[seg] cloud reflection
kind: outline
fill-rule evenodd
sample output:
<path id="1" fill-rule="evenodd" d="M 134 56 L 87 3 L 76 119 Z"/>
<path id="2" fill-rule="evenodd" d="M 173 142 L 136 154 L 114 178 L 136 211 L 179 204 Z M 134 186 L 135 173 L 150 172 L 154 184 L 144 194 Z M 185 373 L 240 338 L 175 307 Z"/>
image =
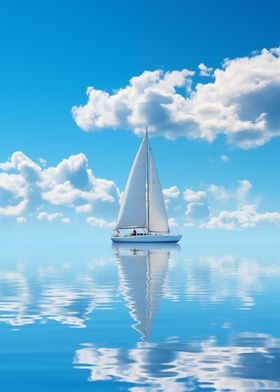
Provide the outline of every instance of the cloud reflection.
<path id="1" fill-rule="evenodd" d="M 98 274 L 92 272 L 90 265 L 81 267 L 75 272 L 76 265 L 62 264 L 58 266 L 48 265 L 43 267 L 39 265 L 35 270 L 31 272 L 27 269 L 15 267 L 13 271 L 9 270 L 0 272 L 0 321 L 13 326 L 22 326 L 37 322 L 44 323 L 48 320 L 53 320 L 71 327 L 82 328 L 86 328 L 86 323 L 94 309 L 100 309 L 111 308 L 116 299 L 117 283 L 113 288 L 111 284 L 98 283 Z"/>
<path id="2" fill-rule="evenodd" d="M 44 262 L 13 264 L 3 262 L 0 273 L 0 322 L 16 327 L 37 323 L 38 327 L 51 321 L 70 327 L 85 328 L 89 325 L 96 327 L 82 331 L 71 331 L 73 341 L 74 363 L 77 368 L 89 369 L 89 381 L 104 381 L 123 382 L 132 392 L 151 391 L 181 391 L 206 389 L 248 391 L 263 390 L 280 390 L 280 344 L 274 323 L 279 320 L 273 312 L 277 307 L 278 282 L 280 274 L 279 265 L 270 259 L 265 259 L 231 255 L 194 257 L 175 251 L 181 247 L 153 246 L 113 246 L 113 257 L 100 257 L 81 263 L 77 255 L 72 261 L 54 263 Z M 164 323 L 152 326 L 159 312 Z M 106 317 L 95 318 L 96 311 L 107 311 Z M 125 335 L 127 325 L 132 327 L 137 333 Z M 242 312 L 239 308 L 251 309 L 250 314 Z M 263 332 L 239 332 L 243 329 Z M 121 337 L 122 348 L 115 337 Z M 130 319 L 123 317 L 123 309 Z M 257 319 L 260 325 L 252 325 Z M 70 332 L 64 328 L 65 336 Z"/>
<path id="3" fill-rule="evenodd" d="M 186 265 L 186 269 L 185 274 L 186 278 L 185 287 L 185 294 L 188 301 L 224 302 L 231 301 L 239 302 L 240 307 L 248 310 L 254 307 L 256 294 L 264 291 L 265 287 L 264 283 L 265 279 L 280 277 L 280 268 L 279 264 L 275 264 L 268 261 L 264 264 L 258 260 L 230 254 L 216 257 L 210 256 L 199 258 L 189 259 Z"/>
<path id="4" fill-rule="evenodd" d="M 243 306 L 254 306 L 253 293 L 263 289 L 261 281 L 263 277 L 271 277 L 280 272 L 277 265 L 261 265 L 255 260 L 225 256 L 218 258 L 206 257 L 201 260 L 189 260 L 179 267 L 174 262 L 171 267 L 176 273 L 176 281 L 167 278 L 167 272 L 170 261 L 170 248 L 152 249 L 148 247 L 123 247 L 115 246 L 114 251 L 118 267 L 121 292 L 134 322 L 133 326 L 139 333 L 143 341 L 137 343 L 130 348 L 100 347 L 88 343 L 76 351 L 74 362 L 76 368 L 90 370 L 89 381 L 114 381 L 134 385 L 128 389 L 133 392 L 150 391 L 182 391 L 202 389 L 221 391 L 227 390 L 244 391 L 253 391 L 263 389 L 280 390 L 280 375 L 278 371 L 280 363 L 280 340 L 270 334 L 248 332 L 235 335 L 226 342 L 220 343 L 218 337 L 210 337 L 205 340 L 194 340 L 190 337 L 188 342 L 181 342 L 179 338 L 167 338 L 164 343 L 148 342 L 151 332 L 152 323 L 162 297 L 171 301 L 186 300 L 195 301 L 225 302 L 233 298 L 240 300 Z M 230 323 L 225 323 L 222 328 L 231 329 Z M 172 320 L 169 324 L 172 335 Z"/>
<path id="5" fill-rule="evenodd" d="M 135 348 L 130 349 L 108 348 L 99 348 L 89 344 L 76 351 L 74 362 L 76 367 L 90 370 L 89 381 L 113 380 L 136 385 L 129 390 L 136 392 L 141 390 L 164 391 L 182 391 L 209 388 L 219 391 L 229 390 L 242 391 L 253 391 L 261 389 L 280 390 L 280 376 L 279 372 L 280 356 L 280 340 L 275 338 L 268 334 L 244 333 L 238 335 L 236 339 L 225 346 L 219 346 L 215 337 L 199 343 L 183 344 L 175 341 L 160 344 L 143 342 L 136 344 Z"/>
<path id="6" fill-rule="evenodd" d="M 260 259 L 234 255 L 210 256 L 185 256 L 180 252 L 174 252 L 181 248 L 160 245 L 152 248 L 139 245 L 134 248 L 117 246 L 113 248 L 114 258 L 97 258 L 81 264 L 78 260 L 53 264 L 37 262 L 31 266 L 27 263 L 12 267 L 9 265 L 0 271 L 0 322 L 15 326 L 22 326 L 37 322 L 43 323 L 47 320 L 53 320 L 72 327 L 86 328 L 88 318 L 92 318 L 95 309 L 112 309 L 115 302 L 123 298 L 133 322 L 132 326 L 145 341 L 150 338 L 152 324 L 162 299 L 168 302 L 192 303 L 230 304 L 236 309 L 253 309 L 260 294 L 265 295 L 269 282 L 280 277 L 280 266 L 268 259 L 264 262 Z"/>

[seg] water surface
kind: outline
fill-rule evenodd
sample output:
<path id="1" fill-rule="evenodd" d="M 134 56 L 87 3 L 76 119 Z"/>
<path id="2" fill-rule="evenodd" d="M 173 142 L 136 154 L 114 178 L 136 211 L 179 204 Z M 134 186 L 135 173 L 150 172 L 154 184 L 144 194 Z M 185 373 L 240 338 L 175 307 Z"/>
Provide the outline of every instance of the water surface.
<path id="1" fill-rule="evenodd" d="M 0 260 L 0 387 L 6 391 L 134 391 L 233 391 L 280 390 L 280 253 L 276 246 L 218 246 L 200 245 L 168 246 L 160 245 L 112 246 L 108 243 L 86 245 L 67 245 L 2 246 Z"/>

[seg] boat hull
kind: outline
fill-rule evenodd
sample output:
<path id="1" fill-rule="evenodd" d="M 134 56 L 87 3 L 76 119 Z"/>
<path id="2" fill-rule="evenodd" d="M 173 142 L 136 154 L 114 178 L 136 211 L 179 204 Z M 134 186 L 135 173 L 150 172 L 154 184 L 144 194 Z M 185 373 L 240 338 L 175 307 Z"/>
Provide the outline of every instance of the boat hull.
<path id="1" fill-rule="evenodd" d="M 114 243 L 175 243 L 179 242 L 182 236 L 183 235 L 174 235 L 170 234 L 170 235 L 166 234 L 166 235 L 162 234 L 156 235 L 150 234 L 152 235 L 134 236 L 112 236 L 111 238 Z"/>

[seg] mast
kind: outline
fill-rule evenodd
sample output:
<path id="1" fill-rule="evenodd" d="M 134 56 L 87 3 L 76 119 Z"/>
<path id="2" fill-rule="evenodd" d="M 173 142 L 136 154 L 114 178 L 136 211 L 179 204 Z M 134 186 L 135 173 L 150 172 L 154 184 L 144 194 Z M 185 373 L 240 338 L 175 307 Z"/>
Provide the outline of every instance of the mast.
<path id="1" fill-rule="evenodd" d="M 146 184 L 147 194 L 146 209 L 147 215 L 146 219 L 148 234 L 149 232 L 149 149 L 148 130 L 148 126 L 146 126 L 146 138 L 147 142 L 146 155 Z"/>

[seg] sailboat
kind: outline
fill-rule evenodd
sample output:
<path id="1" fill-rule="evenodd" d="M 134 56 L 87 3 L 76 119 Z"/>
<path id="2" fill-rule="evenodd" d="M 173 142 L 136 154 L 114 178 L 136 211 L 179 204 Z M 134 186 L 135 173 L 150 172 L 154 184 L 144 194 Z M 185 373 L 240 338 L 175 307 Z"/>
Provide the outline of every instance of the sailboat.
<path id="1" fill-rule="evenodd" d="M 125 243 L 145 242 L 176 243 L 181 239 L 182 235 L 170 233 L 166 209 L 159 178 L 156 167 L 151 148 L 149 145 L 148 128 L 146 128 L 146 132 L 133 163 L 123 195 L 116 225 L 112 237 L 112 242 Z"/>

